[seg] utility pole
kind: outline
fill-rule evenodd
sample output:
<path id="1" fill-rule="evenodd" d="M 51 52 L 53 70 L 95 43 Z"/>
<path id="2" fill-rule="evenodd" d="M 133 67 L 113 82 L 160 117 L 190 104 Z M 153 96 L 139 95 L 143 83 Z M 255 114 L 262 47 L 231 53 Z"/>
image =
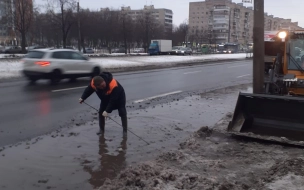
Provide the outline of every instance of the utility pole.
<path id="1" fill-rule="evenodd" d="M 77 5 L 77 12 L 78 26 L 78 50 L 81 51 L 81 37 L 80 22 L 80 13 L 79 0 L 78 0 Z"/>
<path id="2" fill-rule="evenodd" d="M 254 0 L 254 18 L 253 39 L 253 44 L 254 42 L 253 51 L 253 93 L 255 93 L 259 94 L 264 92 L 264 67 L 265 69 L 264 60 L 264 30 L 264 0 Z"/>

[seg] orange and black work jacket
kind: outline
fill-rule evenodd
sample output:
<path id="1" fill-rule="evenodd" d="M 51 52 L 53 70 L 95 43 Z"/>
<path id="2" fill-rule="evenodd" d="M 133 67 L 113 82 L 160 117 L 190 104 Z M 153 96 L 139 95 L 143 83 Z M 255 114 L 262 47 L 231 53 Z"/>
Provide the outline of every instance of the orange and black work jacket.
<path id="1" fill-rule="evenodd" d="M 105 111 L 109 113 L 110 113 L 115 109 L 117 109 L 125 106 L 126 102 L 125 92 L 123 88 L 118 81 L 114 79 L 111 73 L 107 72 L 104 72 L 99 75 L 105 80 L 106 84 L 106 88 L 103 90 L 96 88 L 93 83 L 93 79 L 91 82 L 84 91 L 81 97 L 85 101 L 92 93 L 96 92 L 97 96 L 100 98 L 101 102 L 101 109 L 105 109 L 99 111 Z"/>

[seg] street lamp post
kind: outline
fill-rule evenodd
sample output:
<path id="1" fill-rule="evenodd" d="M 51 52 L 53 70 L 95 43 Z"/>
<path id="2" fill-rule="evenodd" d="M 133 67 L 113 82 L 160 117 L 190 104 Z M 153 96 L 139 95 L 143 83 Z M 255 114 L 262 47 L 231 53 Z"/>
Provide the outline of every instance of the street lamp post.
<path id="1" fill-rule="evenodd" d="M 254 18 L 253 39 L 254 44 L 253 49 L 253 93 L 263 93 L 264 91 L 264 66 L 265 68 L 264 61 L 264 10 L 264 0 L 254 0 Z"/>
<path id="2" fill-rule="evenodd" d="M 78 0 L 77 5 L 77 12 L 78 26 L 78 50 L 81 51 L 81 36 L 80 21 L 80 12 L 79 1 L 81 0 Z"/>

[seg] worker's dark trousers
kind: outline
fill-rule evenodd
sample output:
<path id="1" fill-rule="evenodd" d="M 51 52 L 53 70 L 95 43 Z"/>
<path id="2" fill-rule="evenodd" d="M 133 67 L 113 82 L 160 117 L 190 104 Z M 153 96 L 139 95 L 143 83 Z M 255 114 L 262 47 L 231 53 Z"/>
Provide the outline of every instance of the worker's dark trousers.
<path id="1" fill-rule="evenodd" d="M 127 132 L 128 125 L 127 116 L 127 112 L 125 107 L 120 107 L 122 108 L 118 108 L 118 112 L 120 117 L 121 117 L 121 121 L 123 129 L 123 132 Z M 104 132 L 105 130 L 105 117 L 101 114 L 105 111 L 105 107 L 104 109 L 101 107 L 99 115 L 99 124 L 100 130 Z"/>

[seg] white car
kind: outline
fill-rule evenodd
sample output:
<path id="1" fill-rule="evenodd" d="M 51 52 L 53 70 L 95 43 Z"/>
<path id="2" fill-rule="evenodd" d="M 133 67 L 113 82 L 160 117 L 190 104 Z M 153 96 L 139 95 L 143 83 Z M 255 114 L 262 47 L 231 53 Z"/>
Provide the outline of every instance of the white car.
<path id="1" fill-rule="evenodd" d="M 32 83 L 40 79 L 49 79 L 53 84 L 62 81 L 60 80 L 66 78 L 75 79 L 81 77 L 93 77 L 100 74 L 101 70 L 101 66 L 96 63 L 89 61 L 89 59 L 79 52 L 75 50 L 67 49 L 38 49 L 30 51 L 22 60 L 23 64 L 22 72 Z"/>
<path id="2" fill-rule="evenodd" d="M 94 50 L 91 48 L 85 48 L 86 53 L 84 54 L 94 54 Z M 81 51 L 83 54 L 83 49 Z"/>

